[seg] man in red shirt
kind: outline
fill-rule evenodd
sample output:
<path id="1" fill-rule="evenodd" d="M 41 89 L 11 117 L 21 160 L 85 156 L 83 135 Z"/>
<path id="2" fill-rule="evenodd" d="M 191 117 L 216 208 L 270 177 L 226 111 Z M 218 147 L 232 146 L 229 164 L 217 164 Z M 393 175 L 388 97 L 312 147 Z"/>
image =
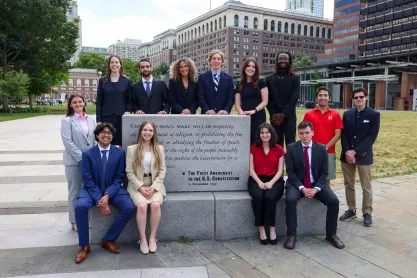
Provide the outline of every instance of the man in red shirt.
<path id="1" fill-rule="evenodd" d="M 316 97 L 318 104 L 313 110 L 307 112 L 304 117 L 303 121 L 308 121 L 312 123 L 315 130 L 313 138 L 313 141 L 325 145 L 328 153 L 328 169 L 327 184 L 330 184 L 330 180 L 336 179 L 336 162 L 335 145 L 341 136 L 341 131 L 343 128 L 343 124 L 339 113 L 328 106 L 330 99 L 330 89 L 326 87 L 319 87 L 316 91 Z"/>

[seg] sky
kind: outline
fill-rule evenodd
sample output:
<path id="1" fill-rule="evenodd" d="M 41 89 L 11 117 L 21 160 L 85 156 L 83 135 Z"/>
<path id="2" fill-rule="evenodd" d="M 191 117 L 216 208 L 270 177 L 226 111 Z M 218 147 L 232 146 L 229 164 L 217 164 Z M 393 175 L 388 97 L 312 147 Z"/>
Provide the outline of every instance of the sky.
<path id="1" fill-rule="evenodd" d="M 210 11 L 210 0 L 121 0 L 117 1 L 113 0 L 77 0 L 79 16 L 81 17 L 82 25 L 82 46 L 107 47 L 119 40 L 124 40 L 125 38 L 140 39 L 144 42 L 152 41 L 153 37 L 169 29 L 173 29 L 209 11 Z M 285 0 L 240 0 L 245 4 L 279 10 L 285 10 Z M 324 17 L 332 19 L 333 15 L 334 0 L 324 0 Z M 224 4 L 225 0 L 211 0 L 211 7 L 214 9 Z"/>

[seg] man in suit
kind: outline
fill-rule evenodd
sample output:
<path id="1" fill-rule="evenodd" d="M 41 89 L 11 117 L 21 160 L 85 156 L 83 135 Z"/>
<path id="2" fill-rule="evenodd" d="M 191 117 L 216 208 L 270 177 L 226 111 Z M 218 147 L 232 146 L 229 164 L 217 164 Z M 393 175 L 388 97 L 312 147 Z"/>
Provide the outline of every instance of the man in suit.
<path id="1" fill-rule="evenodd" d="M 337 224 L 337 219 L 339 211 L 339 201 L 337 197 L 326 183 L 326 179 L 328 172 L 328 156 L 325 146 L 312 141 L 312 137 L 314 133 L 313 125 L 309 122 L 301 122 L 298 126 L 298 133 L 300 141 L 288 145 L 286 156 L 286 166 L 288 177 L 286 184 L 286 217 L 287 233 L 288 237 L 284 244 L 284 248 L 289 249 L 294 249 L 296 242 L 297 214 L 297 201 L 303 197 L 310 198 L 315 198 L 327 206 L 326 229 L 326 240 L 331 243 L 334 247 L 341 249 L 345 247 L 342 241 L 336 236 Z"/>
<path id="2" fill-rule="evenodd" d="M 278 144 L 283 147 L 285 136 L 285 143 L 287 147 L 291 143 L 295 142 L 296 124 L 296 106 L 300 93 L 300 78 L 293 73 L 292 64 L 292 57 L 290 53 L 286 52 L 282 52 L 277 55 L 274 73 L 266 78 L 266 83 L 269 93 L 269 101 L 267 106 L 270 116 L 270 121 L 276 131 L 278 138 Z"/>
<path id="3" fill-rule="evenodd" d="M 367 90 L 363 88 L 359 88 L 352 92 L 352 97 L 356 107 L 343 113 L 343 124 L 344 128 L 342 132 L 342 150 L 340 158 L 342 162 L 342 170 L 344 178 L 345 191 L 348 209 L 340 218 L 341 221 L 349 220 L 356 217 L 355 180 L 355 176 L 356 168 L 358 168 L 359 176 L 363 192 L 362 212 L 363 214 L 363 224 L 368 227 L 372 225 L 372 201 L 373 203 L 372 188 L 371 166 L 373 163 L 373 146 L 378 134 L 380 126 L 380 113 L 366 106 L 368 98 L 368 94 Z"/>
<path id="4" fill-rule="evenodd" d="M 156 80 L 151 74 L 152 70 L 152 66 L 148 58 L 142 58 L 139 62 L 139 66 L 138 70 L 142 77 L 143 78 L 132 86 L 133 111 L 137 114 L 168 114 L 170 110 L 170 105 L 168 95 L 168 90 L 166 85 L 164 81 L 160 80 Z"/>
<path id="5" fill-rule="evenodd" d="M 120 213 L 104 237 L 101 244 L 102 247 L 115 254 L 120 253 L 120 248 L 114 243 L 130 219 L 135 209 L 127 191 L 122 186 L 125 176 L 125 151 L 110 144 L 115 132 L 114 127 L 108 123 L 98 124 L 94 132 L 98 144 L 82 154 L 82 170 L 83 188 L 81 188 L 75 209 L 75 216 L 78 229 L 79 243 L 80 248 L 76 256 L 76 263 L 80 263 L 84 261 L 90 251 L 89 239 L 88 212 L 93 206 L 97 206 L 103 215 L 108 216 L 112 213 L 108 204 L 110 203 L 118 208 Z"/>
<path id="6" fill-rule="evenodd" d="M 198 93 L 201 110 L 201 114 L 214 115 L 229 115 L 234 103 L 234 89 L 233 80 L 231 76 L 221 70 L 225 60 L 225 56 L 219 49 L 215 49 L 210 52 L 207 60 L 210 66 L 210 70 L 200 75 L 198 79 Z"/>

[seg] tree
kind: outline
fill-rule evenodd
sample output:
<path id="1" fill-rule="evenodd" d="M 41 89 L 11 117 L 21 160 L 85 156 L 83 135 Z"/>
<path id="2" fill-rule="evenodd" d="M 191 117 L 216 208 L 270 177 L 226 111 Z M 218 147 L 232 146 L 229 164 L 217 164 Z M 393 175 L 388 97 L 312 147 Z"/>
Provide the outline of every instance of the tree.
<path id="1" fill-rule="evenodd" d="M 141 78 L 141 76 L 138 71 L 138 62 L 136 62 L 127 58 L 123 58 L 122 60 L 123 68 L 123 73 L 130 79 L 132 83 L 138 82 Z"/>
<path id="2" fill-rule="evenodd" d="M 154 77 L 159 79 L 162 76 L 160 75 L 165 75 L 169 74 L 169 68 L 168 64 L 164 63 L 161 63 L 159 66 L 153 69 L 152 74 Z"/>
<path id="3" fill-rule="evenodd" d="M 102 55 L 95 53 L 81 53 L 77 62 L 74 63 L 73 67 L 76 68 L 96 69 L 98 71 L 102 73 L 102 76 L 104 76 L 106 72 L 108 60 Z"/>
<path id="4" fill-rule="evenodd" d="M 308 56 L 304 56 L 299 58 L 294 59 L 293 65 L 295 69 L 305 67 L 310 66 L 314 64 L 314 62 L 312 58 Z"/>
<path id="5" fill-rule="evenodd" d="M 30 80 L 27 74 L 23 73 L 23 70 L 17 71 L 13 70 L 8 72 L 4 75 L 4 79 L 0 79 L 0 95 L 2 98 L 6 98 L 18 100 L 22 100 L 26 96 Z M 7 110 L 8 106 L 8 102 L 6 105 L 3 105 L 3 110 Z"/>

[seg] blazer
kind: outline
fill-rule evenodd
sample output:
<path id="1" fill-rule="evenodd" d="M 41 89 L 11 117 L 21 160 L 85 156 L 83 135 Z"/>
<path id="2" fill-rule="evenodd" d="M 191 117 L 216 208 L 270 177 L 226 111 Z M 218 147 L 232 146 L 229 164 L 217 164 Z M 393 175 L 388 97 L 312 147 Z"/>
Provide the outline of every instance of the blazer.
<path id="1" fill-rule="evenodd" d="M 297 141 L 288 145 L 285 159 L 288 178 L 286 182 L 287 186 L 294 186 L 298 189 L 300 185 L 304 185 L 304 176 L 306 169 L 303 148 L 301 141 Z M 313 186 L 321 189 L 328 186 L 326 183 L 328 172 L 328 156 L 327 151 L 325 145 L 320 144 L 313 141 L 312 145 L 311 156 L 311 170 L 314 181 L 314 185 Z"/>
<path id="2" fill-rule="evenodd" d="M 152 84 L 150 95 L 149 98 L 146 92 L 142 80 L 140 80 L 132 86 L 132 90 L 133 112 L 141 110 L 146 114 L 156 114 L 161 111 L 169 113 L 170 109 L 170 105 L 168 95 L 168 90 L 165 82 L 161 80 L 156 80 L 154 77 Z"/>
<path id="3" fill-rule="evenodd" d="M 126 170 L 128 181 L 128 185 L 127 190 L 130 195 L 136 194 L 140 187 L 144 185 L 143 178 L 145 171 L 143 159 L 139 167 L 134 168 L 133 163 L 133 159 L 135 151 L 136 151 L 137 145 L 132 145 L 127 147 L 126 164 Z M 164 180 L 166 173 L 166 168 L 164 151 L 164 147 L 160 144 L 159 147 L 162 157 L 162 163 L 159 169 L 156 168 L 154 163 L 155 159 L 154 155 L 152 153 L 152 162 L 151 169 L 152 179 L 152 183 L 151 187 L 160 192 L 166 197 L 166 192 L 164 184 Z"/>
<path id="4" fill-rule="evenodd" d="M 198 80 L 198 88 L 199 102 L 201 109 L 201 114 L 205 114 L 208 110 L 214 110 L 217 114 L 220 110 L 224 110 L 230 113 L 234 103 L 234 88 L 233 81 L 232 77 L 228 74 L 220 71 L 220 79 L 217 92 L 215 89 L 215 86 L 212 75 L 212 71 L 207 71 L 207 72 L 200 74 Z"/>
<path id="5" fill-rule="evenodd" d="M 188 89 L 186 90 L 182 81 L 175 81 L 171 79 L 169 81 L 169 98 L 171 106 L 171 114 L 180 114 L 185 109 L 189 109 L 191 112 L 191 114 L 195 114 L 198 107 L 198 95 L 197 84 L 193 82 L 189 81 Z"/>
<path id="6" fill-rule="evenodd" d="M 89 135 L 85 136 L 82 127 L 76 119 L 76 115 L 66 117 L 61 120 L 61 137 L 64 145 L 63 160 L 63 164 L 67 166 L 72 165 L 80 165 L 82 158 L 82 152 L 96 145 L 94 130 L 96 126 L 96 122 L 94 118 L 90 116 L 87 117 L 88 130 L 88 134 Z"/>
<path id="7" fill-rule="evenodd" d="M 373 145 L 379 132 L 380 126 L 380 113 L 372 108 L 366 107 L 360 114 L 359 123 L 356 127 L 356 107 L 344 112 L 342 121 L 344 129 L 343 127 L 341 138 L 342 150 L 340 160 L 346 162 L 345 153 L 349 150 L 355 150 L 356 154 L 355 157 L 357 165 L 369 165 L 373 164 Z"/>
<path id="8" fill-rule="evenodd" d="M 100 200 L 105 193 L 107 193 L 111 199 L 117 194 L 129 194 L 124 190 L 119 190 L 122 188 L 125 176 L 125 151 L 112 145 L 110 147 L 106 171 L 105 182 L 105 188 L 104 192 L 101 192 L 100 188 L 102 173 L 102 160 L 100 151 L 98 145 L 97 145 L 82 153 L 82 163 L 81 161 L 83 186 L 78 197 L 91 197 L 94 201 L 95 205 Z"/>
<path id="9" fill-rule="evenodd" d="M 132 106 L 131 81 L 127 77 L 120 76 L 117 84 L 114 89 L 111 80 L 107 81 L 106 77 L 100 78 L 97 90 L 96 109 L 96 118 L 97 122 L 103 122 L 102 117 L 114 115 L 121 116 L 126 112 L 132 112 Z"/>
<path id="10" fill-rule="evenodd" d="M 272 115 L 282 113 L 289 119 L 296 119 L 296 105 L 298 101 L 300 93 L 300 77 L 297 75 L 284 75 L 284 79 L 280 79 L 275 73 L 266 77 L 266 83 L 269 93 L 268 103 L 267 107 L 270 115 L 272 118 Z"/>

